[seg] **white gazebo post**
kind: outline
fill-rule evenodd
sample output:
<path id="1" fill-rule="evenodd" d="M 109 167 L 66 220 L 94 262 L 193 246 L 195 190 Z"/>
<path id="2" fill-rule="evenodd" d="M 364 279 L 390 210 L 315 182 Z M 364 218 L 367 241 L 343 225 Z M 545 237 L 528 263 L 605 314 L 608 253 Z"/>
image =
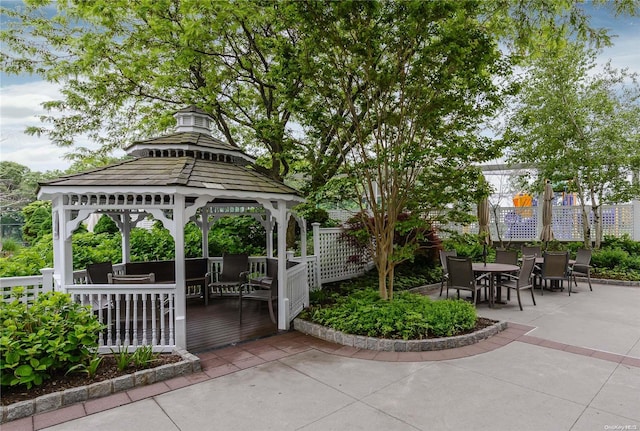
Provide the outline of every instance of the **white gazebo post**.
<path id="1" fill-rule="evenodd" d="M 286 297 L 286 284 L 287 280 L 286 275 L 286 242 L 287 220 L 287 207 L 285 201 L 272 202 L 271 213 L 276 218 L 278 236 L 277 241 L 278 279 L 278 330 L 287 330 L 289 326 L 288 317 L 288 301 Z"/>
<path id="2" fill-rule="evenodd" d="M 74 283 L 73 282 L 72 236 L 71 238 L 71 232 L 67 232 L 68 228 L 67 224 L 69 211 L 64 208 L 64 200 L 62 196 L 56 196 L 52 201 L 52 221 L 53 237 L 54 259 L 54 290 L 60 290 L 66 293 L 66 286 Z"/>
<path id="3" fill-rule="evenodd" d="M 265 231 L 266 229 L 266 242 L 267 258 L 273 258 L 273 221 L 271 216 L 267 213 Z"/>
<path id="4" fill-rule="evenodd" d="M 183 195 L 176 194 L 174 198 L 173 221 L 175 249 L 175 278 L 176 286 L 175 309 L 175 341 L 178 348 L 186 349 L 186 343 L 187 339 L 186 330 L 186 303 L 185 280 L 185 255 L 184 251 L 185 245 L 184 237 L 185 215 L 185 199 Z"/>
<path id="5" fill-rule="evenodd" d="M 130 262 L 130 241 L 131 221 L 130 214 L 127 210 L 121 214 L 121 223 L 122 221 L 121 230 L 121 238 L 122 246 L 121 244 L 122 252 L 122 263 L 126 263 Z"/>
<path id="6" fill-rule="evenodd" d="M 208 236 L 211 225 L 209 218 L 209 208 L 205 206 L 200 209 L 200 213 L 199 217 L 196 217 L 194 221 L 201 231 L 202 235 L 202 256 L 206 258 L 210 258 L 209 253 Z"/>

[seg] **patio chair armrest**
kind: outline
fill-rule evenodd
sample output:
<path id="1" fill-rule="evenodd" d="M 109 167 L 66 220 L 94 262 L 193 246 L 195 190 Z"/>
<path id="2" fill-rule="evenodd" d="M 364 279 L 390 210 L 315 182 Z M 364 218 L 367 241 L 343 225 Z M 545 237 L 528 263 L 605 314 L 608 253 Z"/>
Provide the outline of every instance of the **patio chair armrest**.
<path id="1" fill-rule="evenodd" d="M 239 274 L 239 279 L 242 281 L 247 281 L 248 279 L 248 275 L 252 272 L 248 271 L 244 271 Z"/>
<path id="2" fill-rule="evenodd" d="M 489 277 L 490 273 L 483 273 L 474 279 L 477 281 L 479 281 L 490 278 Z"/>

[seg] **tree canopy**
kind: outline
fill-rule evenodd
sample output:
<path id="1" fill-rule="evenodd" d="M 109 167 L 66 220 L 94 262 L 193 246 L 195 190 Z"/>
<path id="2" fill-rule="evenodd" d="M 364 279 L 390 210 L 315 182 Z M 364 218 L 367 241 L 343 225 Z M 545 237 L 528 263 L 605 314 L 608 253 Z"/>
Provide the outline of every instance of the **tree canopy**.
<path id="1" fill-rule="evenodd" d="M 108 154 L 138 138 L 146 138 L 164 131 L 174 124 L 172 112 L 187 105 L 196 105 L 214 117 L 219 137 L 243 147 L 250 147 L 265 154 L 263 160 L 275 178 L 284 178 L 292 167 L 308 175 L 304 190 L 313 193 L 339 172 L 352 143 L 336 135 L 333 121 L 343 121 L 348 115 L 347 100 L 325 107 L 314 93 L 318 88 L 313 79 L 325 77 L 306 73 L 301 64 L 308 59 L 300 44 L 305 32 L 299 3 L 308 4 L 310 10 L 325 3 L 316 1 L 299 1 L 129 0 L 60 1 L 25 0 L 22 7 L 1 7 L 1 12 L 6 18 L 0 37 L 4 45 L 0 65 L 8 73 L 34 73 L 62 86 L 62 99 L 44 103 L 50 114 L 43 116 L 43 126 L 30 128 L 28 132 L 47 135 L 54 144 L 71 148 L 71 156 L 83 159 L 91 150 L 75 145 L 77 137 L 83 134 L 99 144 L 99 153 Z M 588 17 L 577 0 L 515 0 L 511 1 L 441 0 L 431 7 L 442 10 L 460 8 L 470 14 L 465 23 L 479 28 L 505 48 L 509 61 L 518 61 L 564 37 L 563 29 L 573 29 L 576 36 L 602 43 L 608 42 L 606 33 L 589 25 Z M 637 13 L 638 0 L 594 0 L 593 4 L 605 4 L 617 13 Z M 419 2 L 403 2 L 407 8 L 415 8 Z M 395 2 L 383 1 L 374 4 L 390 6 Z M 351 2 L 338 2 L 343 8 L 349 8 Z M 307 126 L 302 137 L 299 132 L 299 125 Z"/>
<path id="2" fill-rule="evenodd" d="M 580 43 L 570 43 L 564 49 L 551 52 L 533 62 L 525 75 L 523 89 L 517 99 L 516 108 L 510 118 L 505 136 L 511 149 L 510 160 L 535 164 L 538 174 L 528 179 L 531 188 L 540 190 L 545 179 L 566 183 L 569 191 L 576 192 L 583 211 L 583 220 L 588 221 L 592 216 L 596 232 L 596 248 L 602 242 L 601 204 L 624 202 L 640 196 L 640 186 L 632 181 L 632 173 L 640 171 L 640 88 L 635 75 L 606 66 L 602 72 L 596 73 L 594 69 L 595 51 L 586 49 Z M 590 222 L 583 223 L 585 244 L 591 245 Z M 591 214 L 585 210 L 588 203 L 591 207 Z"/>

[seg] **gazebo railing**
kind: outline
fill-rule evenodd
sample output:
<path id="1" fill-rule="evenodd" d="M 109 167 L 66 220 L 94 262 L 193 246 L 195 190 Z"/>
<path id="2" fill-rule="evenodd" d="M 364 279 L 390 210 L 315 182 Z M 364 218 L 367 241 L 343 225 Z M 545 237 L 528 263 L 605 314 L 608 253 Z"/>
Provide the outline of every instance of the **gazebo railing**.
<path id="1" fill-rule="evenodd" d="M 67 292 L 77 301 L 90 307 L 105 326 L 99 337 L 99 351 L 107 354 L 124 346 L 129 350 L 135 350 L 138 346 L 151 345 L 156 352 L 172 352 L 175 348 L 175 284 L 115 285 L 76 284 L 66 287 Z M 42 270 L 42 275 L 36 276 L 0 278 L 0 286 L 3 302 L 14 301 L 16 289 L 20 289 L 22 293 L 19 300 L 28 304 L 33 302 L 39 295 L 53 290 L 53 269 L 47 268 Z M 74 280 L 87 282 L 84 271 L 75 271 Z"/>
<path id="2" fill-rule="evenodd" d="M 309 299 L 307 285 L 307 265 L 302 264 L 295 265 L 287 270 L 286 297 L 288 302 L 287 313 L 287 319 L 291 320 L 291 319 L 299 314 L 309 303 Z"/>
<path id="3" fill-rule="evenodd" d="M 105 328 L 99 335 L 99 352 L 106 353 L 119 350 L 125 345 L 127 350 L 134 351 L 138 346 L 151 345 L 156 352 L 172 352 L 175 348 L 175 302 L 176 288 L 175 284 L 143 284 L 139 285 L 129 284 L 124 285 L 79 284 L 68 286 L 66 290 L 74 300 L 90 307 Z"/>

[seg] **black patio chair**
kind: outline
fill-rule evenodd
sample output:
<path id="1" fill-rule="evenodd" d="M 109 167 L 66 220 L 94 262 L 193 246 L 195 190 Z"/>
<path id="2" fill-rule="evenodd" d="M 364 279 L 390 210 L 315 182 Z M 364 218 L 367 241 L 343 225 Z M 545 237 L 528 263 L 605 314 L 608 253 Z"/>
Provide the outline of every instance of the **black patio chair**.
<path id="1" fill-rule="evenodd" d="M 267 302 L 271 320 L 274 324 L 277 323 L 274 311 L 274 302 L 276 302 L 278 297 L 278 263 L 277 259 L 267 258 L 267 276 L 251 280 L 247 283 L 243 284 L 239 293 L 239 311 L 240 321 L 242 321 L 243 300 L 250 300 L 263 302 Z"/>
<path id="2" fill-rule="evenodd" d="M 564 290 L 563 284 L 564 280 L 569 282 L 569 296 L 571 293 L 571 288 L 569 266 L 569 256 L 568 252 L 545 252 L 543 256 L 543 262 L 540 275 L 539 275 L 541 291 L 542 296 L 547 281 L 554 283 L 559 283 L 561 290 Z"/>
<path id="3" fill-rule="evenodd" d="M 108 274 L 113 272 L 113 266 L 111 261 L 106 262 L 89 264 L 86 266 L 87 282 L 89 284 L 108 284 Z"/>
<path id="4" fill-rule="evenodd" d="M 591 270 L 590 262 L 592 254 L 591 249 L 578 249 L 575 262 L 570 269 L 570 273 L 576 287 L 577 287 L 577 283 L 576 276 L 586 277 L 589 285 L 590 291 L 593 291 L 590 278 L 590 268 Z"/>
<path id="5" fill-rule="evenodd" d="M 523 309 L 521 301 L 520 291 L 528 289 L 531 291 L 531 295 L 534 306 L 536 305 L 535 299 L 533 291 L 534 285 L 533 269 L 535 264 L 535 256 L 523 256 L 522 262 L 518 277 L 512 280 L 508 281 L 502 283 L 502 287 L 507 287 L 507 299 L 510 300 L 510 294 L 511 290 L 516 290 L 518 302 L 521 312 Z"/>
<path id="6" fill-rule="evenodd" d="M 241 285 L 247 282 L 247 278 L 249 265 L 249 258 L 248 254 L 225 254 L 223 257 L 222 267 L 220 272 L 214 274 L 214 281 L 209 284 L 208 292 L 205 296 L 205 304 L 208 304 L 209 294 L 218 294 L 221 298 L 226 294 L 238 295 L 240 290 Z"/>
<path id="7" fill-rule="evenodd" d="M 479 292 L 483 286 L 478 283 L 473 271 L 471 258 L 461 258 L 449 256 L 447 258 L 447 266 L 449 274 L 447 288 L 447 298 L 449 289 L 456 289 L 458 298 L 460 298 L 460 290 L 470 291 L 472 294 L 472 298 L 475 305 L 479 302 Z"/>
<path id="8" fill-rule="evenodd" d="M 441 264 L 442 270 L 441 287 L 439 296 L 441 296 L 445 283 L 448 279 L 447 256 L 451 256 L 453 257 L 457 256 L 456 250 L 447 251 L 441 250 L 439 252 L 439 256 Z"/>

